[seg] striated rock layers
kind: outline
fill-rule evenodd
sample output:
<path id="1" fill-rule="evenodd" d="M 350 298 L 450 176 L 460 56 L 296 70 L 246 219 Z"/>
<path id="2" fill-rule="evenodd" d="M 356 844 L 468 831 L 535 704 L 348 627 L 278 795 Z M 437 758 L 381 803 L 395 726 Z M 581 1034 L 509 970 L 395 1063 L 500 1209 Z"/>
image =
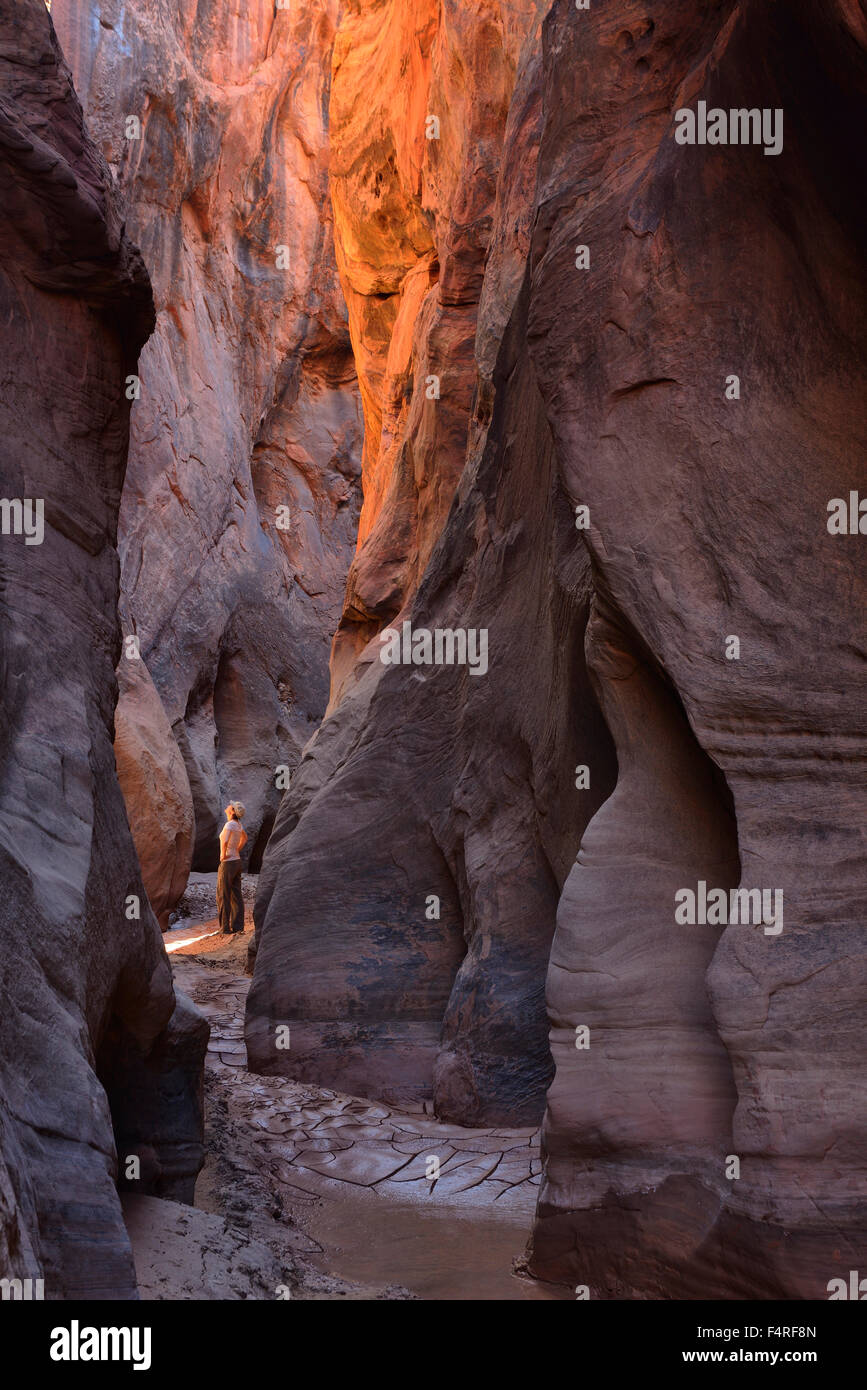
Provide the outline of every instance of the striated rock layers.
<path id="1" fill-rule="evenodd" d="M 439 1116 L 466 1124 L 538 1121 L 551 1072 L 543 989 L 557 900 L 585 824 L 614 782 L 607 734 L 587 684 L 582 650 L 591 576 L 556 469 L 551 439 L 524 346 L 527 299 L 524 277 L 540 121 L 538 18 L 532 5 L 420 6 L 377 3 L 346 12 L 336 39 L 330 120 L 336 240 L 365 408 L 365 506 L 333 661 L 333 709 L 307 752 L 281 808 L 259 881 L 254 978 L 248 1001 L 247 1044 L 252 1065 L 399 1101 L 433 1094 Z M 473 675 L 467 665 L 384 666 L 377 632 L 406 621 L 416 629 L 485 629 L 489 670 Z M 596 755 L 591 789 L 576 789 L 575 766 L 588 763 Z M 291 1048 L 278 1047 L 277 1025 L 290 1022 Z"/>
<path id="2" fill-rule="evenodd" d="M 247 1037 L 252 1064 L 387 1097 L 432 1092 L 439 1115 L 464 1122 L 531 1118 L 550 1076 L 538 973 L 549 954 L 547 996 L 554 1070 L 544 1128 L 546 1168 L 529 1268 L 540 1277 L 587 1286 L 592 1297 L 826 1297 L 828 1280 L 864 1262 L 864 1114 L 858 1103 L 864 989 L 863 707 L 863 536 L 828 532 L 828 502 L 865 486 L 863 153 L 858 141 L 867 31 L 854 6 L 810 0 L 577 7 L 557 0 L 539 38 L 529 9 L 485 4 L 404 9 L 364 3 L 343 16 L 335 47 L 331 124 L 335 228 L 366 415 L 364 514 L 332 665 L 332 706 L 282 805 L 261 877 Z M 486 628 L 489 667 L 381 664 L 380 630 Z M 675 112 L 699 105 L 783 113 L 784 147 L 677 143 Z M 747 921 L 678 922 L 678 895 L 702 885 L 750 911 Z M 751 914 L 758 889 L 784 910 Z M 291 1048 L 279 1046 L 278 1024 L 291 1024 Z"/>
<path id="3" fill-rule="evenodd" d="M 92 144 L 42 0 L 0 5 L 0 321 L 3 325 L 0 454 L 4 513 L 0 549 L 2 756 L 0 760 L 0 929 L 0 1265 L 4 1278 L 44 1278 L 46 1297 L 135 1298 L 134 1272 L 116 1188 L 117 1154 L 137 1153 L 127 1115 L 112 1112 L 101 1081 L 109 1073 L 108 1040 L 131 1054 L 124 1082 L 149 1097 L 148 1153 L 138 1191 L 190 1192 L 201 1158 L 201 1107 L 197 1089 L 208 1026 L 186 1001 L 176 1002 L 158 925 L 147 906 L 115 772 L 112 744 L 116 662 L 119 658 L 117 516 L 127 450 L 129 405 L 123 386 L 153 325 L 152 300 L 142 260 L 126 237 L 108 169 Z M 27 501 L 44 527 L 16 528 L 15 503 Z"/>
<path id="4" fill-rule="evenodd" d="M 848 3 L 650 4 L 576 11 L 561 0 L 545 25 L 544 109 L 533 261 L 530 348 L 570 498 L 587 507 L 597 600 L 587 642 L 589 666 L 618 751 L 618 787 L 589 827 L 561 898 L 547 986 L 556 1070 L 543 1134 L 547 1158 L 531 1267 L 538 1274 L 588 1285 L 593 1296 L 826 1298 L 829 1279 L 864 1262 L 865 1113 L 860 1102 L 865 985 L 863 537 L 828 533 L 828 501 L 865 485 L 864 151 L 857 133 L 867 80 L 867 26 Z M 784 113 L 784 149 L 676 143 L 673 113 L 702 101 L 711 109 L 759 108 Z M 745 924 L 677 925 L 674 895 L 697 885 L 781 891 L 784 912 Z M 576 270 L 576 246 L 589 247 L 589 270 Z M 589 1047 L 575 1047 L 577 1026 L 589 1027 Z"/>
<path id="5" fill-rule="evenodd" d="M 140 247 L 153 284 L 158 324 L 139 361 L 140 395 L 132 408 L 130 455 L 120 517 L 124 631 L 139 638 L 141 656 L 166 713 L 167 728 L 151 717 L 146 677 L 132 677 L 145 702 L 119 724 L 118 762 L 130 770 L 139 757 L 143 719 L 151 774 L 123 781 L 145 878 L 165 918 L 186 870 L 216 868 L 221 810 L 230 797 L 246 802 L 251 865 L 256 869 L 280 799 L 277 769 L 293 767 L 327 705 L 329 654 L 357 529 L 360 498 L 361 410 L 344 304 L 335 268 L 327 182 L 326 119 L 337 0 L 276 10 L 271 0 L 238 7 L 225 0 L 124 5 L 121 0 L 56 1 L 51 11 L 92 131 L 122 186 L 128 232 Z M 190 795 L 196 818 L 192 852 L 184 849 Z M 187 771 L 178 767 L 167 727 L 172 730 Z M 158 813 L 158 787 L 166 791 L 166 814 Z"/>
<path id="6" fill-rule="evenodd" d="M 119 696 L 115 719 L 114 749 L 118 776 L 148 898 L 163 931 L 168 928 L 170 911 L 184 892 L 191 868 L 195 822 L 193 802 L 186 769 L 161 701 L 143 660 L 122 658 L 117 669 Z"/>

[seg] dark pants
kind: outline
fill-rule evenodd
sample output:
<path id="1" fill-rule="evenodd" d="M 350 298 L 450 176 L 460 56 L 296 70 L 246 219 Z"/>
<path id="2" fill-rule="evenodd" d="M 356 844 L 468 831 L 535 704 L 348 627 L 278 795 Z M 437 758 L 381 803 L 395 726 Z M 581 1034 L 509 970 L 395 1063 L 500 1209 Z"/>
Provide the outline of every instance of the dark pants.
<path id="1" fill-rule="evenodd" d="M 244 907 L 242 893 L 241 860 L 225 860 L 219 864 L 217 884 L 217 906 L 220 925 L 224 932 L 244 932 Z"/>

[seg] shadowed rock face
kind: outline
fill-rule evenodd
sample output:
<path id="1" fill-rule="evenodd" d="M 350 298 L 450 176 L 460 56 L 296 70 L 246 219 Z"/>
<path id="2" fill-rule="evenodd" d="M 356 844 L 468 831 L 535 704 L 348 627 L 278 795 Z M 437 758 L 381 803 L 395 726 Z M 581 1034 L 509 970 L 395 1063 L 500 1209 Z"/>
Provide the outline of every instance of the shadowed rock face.
<path id="1" fill-rule="evenodd" d="M 184 760 L 195 812 L 194 868 L 216 869 L 222 808 L 228 799 L 244 800 L 252 866 L 257 868 L 281 795 L 274 782 L 277 767 L 294 765 L 327 704 L 329 647 L 337 620 L 358 523 L 361 417 L 355 369 L 334 259 L 326 167 L 326 117 L 337 0 L 276 11 L 270 0 L 237 7 L 220 0 L 163 4 L 56 0 L 52 14 L 94 135 L 121 183 L 128 231 L 140 247 L 154 287 L 158 324 L 139 361 L 141 394 L 132 409 L 130 455 L 119 523 L 125 631 L 139 636 L 141 652 Z M 178 818 L 172 810 L 164 824 L 140 789 L 129 812 L 141 821 L 145 876 L 156 885 L 177 853 Z M 173 747 L 164 734 L 161 773 L 172 806 L 185 798 L 182 780 L 172 776 Z M 164 912 L 178 899 L 177 885 L 164 884 L 159 897 Z M 126 139 L 130 116 L 140 124 L 140 139 Z"/>
<path id="2" fill-rule="evenodd" d="M 176 1002 L 157 923 L 147 905 L 113 763 L 112 732 L 119 650 L 117 516 L 126 457 L 129 406 L 123 385 L 153 324 L 152 299 L 142 260 L 126 237 L 109 171 L 90 140 L 42 0 L 0 7 L 0 320 L 3 325 L 3 376 L 0 394 L 0 483 L 4 497 L 44 502 L 44 537 L 35 545 L 5 527 L 0 540 L 0 879 L 0 1076 L 0 1257 L 4 1277 L 44 1277 L 46 1297 L 135 1298 L 134 1271 L 115 1186 L 116 1158 L 109 1104 L 98 1075 L 100 1051 L 110 1031 L 146 1056 L 176 1057 L 172 1124 L 159 1104 L 151 1108 L 151 1144 L 167 1160 L 167 1144 L 183 1132 L 186 1152 L 175 1149 L 176 1176 L 193 1180 L 202 1125 L 191 1075 L 201 1071 L 204 1021 Z M 141 902 L 141 917 L 126 916 L 131 895 Z"/>
<path id="3" fill-rule="evenodd" d="M 856 116 L 865 96 L 867 34 L 849 6 L 802 3 L 595 7 L 579 18 L 566 3 L 555 5 L 545 29 L 545 110 L 533 260 L 531 334 L 533 358 L 570 498 L 586 505 L 601 619 L 589 631 L 589 655 L 621 766 L 617 789 L 590 826 L 560 902 L 548 984 L 556 1075 L 543 1134 L 548 1156 L 531 1268 L 606 1295 L 826 1298 L 827 1280 L 863 1260 L 864 1116 L 856 1105 L 864 1047 L 857 1007 L 864 997 L 863 657 L 857 625 L 864 603 L 863 537 L 829 535 L 827 502 L 865 484 L 863 153 Z M 712 107 L 783 108 L 785 149 L 677 145 L 673 112 L 702 100 Z M 784 930 L 768 935 L 762 925 L 675 926 L 675 893 L 698 884 L 783 890 Z M 577 1052 L 570 1034 L 588 1023 L 591 1047 Z M 575 245 L 590 246 L 590 270 L 575 270 Z M 727 1154 L 740 1157 L 740 1179 L 726 1181 Z M 725 399 L 728 375 L 740 376 L 740 400 Z M 740 637 L 740 660 L 725 659 L 729 636 Z"/>

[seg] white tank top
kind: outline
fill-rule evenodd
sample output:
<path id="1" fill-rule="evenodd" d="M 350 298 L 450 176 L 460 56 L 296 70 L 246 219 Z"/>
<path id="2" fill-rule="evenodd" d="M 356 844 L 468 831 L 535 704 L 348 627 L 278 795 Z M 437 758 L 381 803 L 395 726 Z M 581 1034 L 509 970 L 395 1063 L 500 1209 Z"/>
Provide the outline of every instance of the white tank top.
<path id="1" fill-rule="evenodd" d="M 239 846 L 243 830 L 241 823 L 237 820 L 228 820 L 220 833 L 220 840 L 225 852 L 225 858 L 229 860 L 236 860 L 240 859 Z"/>

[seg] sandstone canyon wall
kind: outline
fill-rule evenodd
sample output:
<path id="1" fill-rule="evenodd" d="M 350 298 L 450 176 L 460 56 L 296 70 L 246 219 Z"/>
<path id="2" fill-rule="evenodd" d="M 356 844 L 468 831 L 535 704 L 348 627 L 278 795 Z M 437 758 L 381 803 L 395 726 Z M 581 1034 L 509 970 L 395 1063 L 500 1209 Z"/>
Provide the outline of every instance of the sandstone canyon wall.
<path id="1" fill-rule="evenodd" d="M 588 507 L 598 615 L 588 634 L 588 655 L 619 757 L 618 789 L 590 826 L 560 902 L 548 982 L 555 1073 L 545 1125 L 546 1164 L 532 1268 L 610 1295 L 626 1289 L 657 1297 L 824 1297 L 828 1279 L 864 1259 L 864 1113 L 858 1102 L 864 992 L 863 537 L 829 534 L 828 501 L 865 484 L 864 154 L 857 132 L 867 90 L 867 27 L 854 6 L 806 1 L 779 6 L 757 1 L 701 7 L 672 3 L 593 10 L 579 20 L 565 3 L 554 5 L 545 30 L 546 127 L 541 144 L 530 331 L 533 360 L 569 496 Z M 671 115 L 704 99 L 710 108 L 762 107 L 784 112 L 784 149 L 678 145 Z M 696 883 L 782 892 L 783 927 L 675 925 L 675 893 Z M 575 271 L 575 244 L 590 246 L 590 270 Z M 590 1048 L 575 1049 L 574 1028 L 589 1026 Z M 729 374 L 740 377 L 740 399 L 726 398 Z M 729 1155 L 740 1160 L 740 1177 L 725 1173 Z"/>
<path id="2" fill-rule="evenodd" d="M 332 661 L 332 705 L 282 804 L 262 870 L 246 1031 L 251 1064 L 391 1098 L 432 1094 L 438 1115 L 466 1122 L 535 1118 L 550 1074 L 538 973 L 545 960 L 553 1074 L 544 1127 L 546 1170 L 529 1267 L 538 1276 L 587 1286 L 593 1297 L 824 1297 L 828 1278 L 863 1259 L 864 1116 L 858 1110 L 859 1004 L 863 1007 L 863 677 L 861 537 L 829 534 L 827 502 L 864 484 L 863 156 L 856 137 L 864 99 L 867 27 L 853 5 L 759 0 L 552 8 L 479 4 L 404 8 L 379 1 L 347 8 L 338 27 L 331 98 L 332 184 L 338 257 L 365 406 L 364 513 Z M 379 632 L 406 620 L 415 628 L 487 628 L 490 668 L 382 665 Z M 783 150 L 677 144 L 674 111 L 698 104 L 784 112 Z M 688 926 L 675 921 L 676 894 L 698 884 L 782 893 L 784 924 Z M 275 1046 L 276 1026 L 289 1022 L 291 1050 Z M 589 767 L 589 789 L 575 787 L 575 766 Z M 574 509 L 589 509 L 588 529 L 575 531 Z"/>
<path id="3" fill-rule="evenodd" d="M 139 1094 L 138 1117 L 148 1135 L 138 1190 L 188 1196 L 202 1157 L 201 1068 L 208 1027 L 188 1003 L 175 997 L 158 925 L 148 908 L 114 766 L 112 735 L 119 652 L 117 520 L 126 459 L 129 409 L 123 386 L 154 323 L 150 287 L 140 256 L 124 233 L 122 213 L 108 169 L 92 143 L 42 0 L 0 4 L 0 306 L 4 351 L 0 397 L 0 471 L 4 501 L 0 641 L 2 756 L 0 760 L 0 935 L 0 1264 L 4 1278 L 44 1278 L 45 1297 L 134 1298 L 135 1277 L 115 1183 L 120 1158 L 137 1151 L 138 1136 L 122 1109 L 109 1105 L 110 1072 L 121 1050 L 128 1059 L 123 1084 Z M 7 527 L 6 504 L 18 500 L 44 506 L 44 534 Z"/>
<path id="4" fill-rule="evenodd" d="M 165 919 L 192 860 L 210 866 L 219 808 L 229 794 L 247 800 L 256 859 L 277 813 L 260 874 L 245 1033 L 250 1065 L 401 1103 L 430 1097 L 440 1118 L 469 1124 L 544 1123 L 544 1171 L 529 1271 L 604 1298 L 824 1298 L 829 1278 L 864 1261 L 864 1114 L 859 1105 L 864 959 L 863 535 L 828 531 L 828 501 L 865 489 L 864 157 L 858 138 L 867 82 L 867 22 L 850 0 L 647 0 L 579 9 L 569 0 L 362 0 L 292 6 L 53 0 L 57 28 L 120 193 L 88 137 L 41 0 L 2 10 L 3 301 L 12 346 L 2 391 L 4 488 L 47 498 L 44 546 L 3 535 L 4 885 L 3 1076 L 0 1251 L 13 1272 L 45 1271 L 56 1292 L 134 1292 L 114 1187 L 115 1151 L 141 1153 L 148 1190 L 182 1197 L 199 1162 L 201 1019 L 173 994 L 154 918 L 124 919 L 124 897 L 142 890 L 111 758 L 119 536 L 122 624 L 144 658 L 121 661 L 116 760 L 154 907 Z M 783 147 L 678 144 L 674 112 L 698 105 L 783 112 Z M 485 667 L 383 663 L 382 634 L 410 629 L 485 632 Z M 678 922 L 677 896 L 702 884 L 723 894 L 769 890 L 776 915 L 744 925 Z M 129 374 L 140 376 L 124 483 Z M 121 227 L 124 215 L 155 286 L 154 337 L 147 276 Z M 278 811 L 274 769 L 296 767 Z M 31 419 L 48 375 L 57 404 Z"/>
<path id="5" fill-rule="evenodd" d="M 345 11 L 335 45 L 330 124 L 335 233 L 365 407 L 364 511 L 333 661 L 333 709 L 304 758 L 280 811 L 260 879 L 254 978 L 248 1002 L 247 1043 L 252 1064 L 396 1100 L 434 1096 L 438 1115 L 461 1122 L 537 1121 L 551 1072 L 542 989 L 557 900 L 584 825 L 612 784 L 608 737 L 587 685 L 582 646 L 591 578 L 554 465 L 551 438 L 523 346 L 527 304 L 524 277 L 539 127 L 537 10 L 531 5 L 419 6 L 375 3 Z M 424 669 L 382 665 L 377 631 L 405 621 L 426 629 L 486 628 L 490 670 L 482 677 L 459 665 Z M 591 791 L 575 791 L 575 765 L 589 763 L 591 747 L 598 755 Z M 291 1019 L 291 1050 L 276 1047 L 276 1026 Z"/>
<path id="6" fill-rule="evenodd" d="M 132 408 L 130 455 L 120 517 L 124 631 L 138 637 L 144 670 L 123 675 L 117 762 L 148 889 L 164 923 L 190 868 L 215 869 L 222 808 L 230 797 L 246 802 L 250 866 L 257 868 L 281 795 L 274 774 L 294 765 L 327 705 L 329 647 L 336 625 L 358 523 L 361 421 L 356 373 L 334 259 L 327 177 L 327 104 L 337 4 L 331 0 L 276 10 L 271 0 L 236 7 L 227 0 L 126 4 L 119 0 L 55 0 L 51 13 L 92 131 L 118 180 L 129 234 L 140 247 L 153 284 L 158 322 L 137 367 L 141 393 Z"/>

